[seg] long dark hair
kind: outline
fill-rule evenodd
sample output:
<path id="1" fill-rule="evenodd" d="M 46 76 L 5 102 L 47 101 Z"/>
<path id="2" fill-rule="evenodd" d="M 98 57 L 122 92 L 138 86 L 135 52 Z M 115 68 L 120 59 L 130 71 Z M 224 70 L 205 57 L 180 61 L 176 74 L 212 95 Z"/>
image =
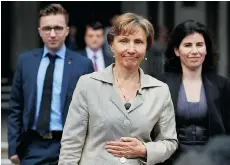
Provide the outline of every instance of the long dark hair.
<path id="1" fill-rule="evenodd" d="M 181 63 L 179 57 L 175 56 L 174 50 L 175 48 L 179 48 L 180 44 L 185 37 L 196 32 L 202 35 L 203 36 L 205 41 L 207 54 L 205 58 L 204 62 L 202 66 L 202 72 L 211 72 L 215 71 L 216 67 L 217 55 L 214 48 L 213 42 L 211 38 L 211 36 L 207 28 L 202 24 L 193 20 L 187 20 L 177 25 L 171 33 L 169 37 L 169 38 L 165 53 L 166 59 L 165 71 L 168 72 L 175 72 L 177 73 L 182 72 Z"/>

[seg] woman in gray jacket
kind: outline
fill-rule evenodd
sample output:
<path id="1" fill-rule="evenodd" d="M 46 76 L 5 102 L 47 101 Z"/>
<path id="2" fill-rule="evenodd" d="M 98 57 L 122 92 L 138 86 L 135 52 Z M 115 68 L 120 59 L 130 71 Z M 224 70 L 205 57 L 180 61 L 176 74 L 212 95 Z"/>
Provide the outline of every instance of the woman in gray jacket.
<path id="1" fill-rule="evenodd" d="M 86 75 L 81 77 L 75 89 L 63 133 L 61 144 L 61 151 L 59 159 L 59 165 L 116 165 L 120 164 L 133 165 L 153 165 L 168 159 L 177 147 L 177 137 L 175 127 L 175 121 L 174 110 L 168 86 L 164 83 L 150 76 L 145 74 L 139 66 L 153 42 L 154 31 L 151 23 L 142 17 L 132 13 L 127 13 L 119 16 L 115 19 L 108 35 L 108 41 L 115 58 L 115 64 L 111 65 L 102 71 Z"/>

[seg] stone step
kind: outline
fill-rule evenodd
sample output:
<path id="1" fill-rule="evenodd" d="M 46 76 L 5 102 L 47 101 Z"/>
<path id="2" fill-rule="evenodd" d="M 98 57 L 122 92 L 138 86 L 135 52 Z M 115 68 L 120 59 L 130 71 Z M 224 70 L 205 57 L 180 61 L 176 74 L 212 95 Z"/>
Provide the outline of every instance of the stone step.
<path id="1" fill-rule="evenodd" d="M 6 93 L 10 93 L 12 88 L 12 86 L 6 85 L 2 85 L 1 88 L 1 92 L 4 93 L 2 92 Z"/>
<path id="2" fill-rule="evenodd" d="M 8 78 L 2 77 L 1 78 L 1 84 L 5 84 L 8 83 Z"/>
<path id="3" fill-rule="evenodd" d="M 1 103 L 1 110 L 9 110 L 10 106 L 9 107 L 9 102 L 3 101 Z"/>
<path id="4" fill-rule="evenodd" d="M 6 110 L 8 111 L 10 107 L 9 106 L 10 93 L 12 89 L 13 88 L 9 85 L 2 85 L 1 88 L 1 110 Z"/>
<path id="5" fill-rule="evenodd" d="M 3 100 L 8 101 L 9 101 L 10 97 L 10 94 L 8 93 L 3 93 L 2 92 L 1 97 L 2 102 Z"/>
<path id="6" fill-rule="evenodd" d="M 3 158 L 1 160 L 1 165 L 13 165 L 9 159 Z"/>
<path id="7" fill-rule="evenodd" d="M 1 142 L 1 157 L 4 158 L 8 158 L 8 143 L 6 142 Z"/>
<path id="8" fill-rule="evenodd" d="M 12 165 L 11 161 L 8 159 L 8 146 L 7 142 L 1 142 L 1 165 Z"/>

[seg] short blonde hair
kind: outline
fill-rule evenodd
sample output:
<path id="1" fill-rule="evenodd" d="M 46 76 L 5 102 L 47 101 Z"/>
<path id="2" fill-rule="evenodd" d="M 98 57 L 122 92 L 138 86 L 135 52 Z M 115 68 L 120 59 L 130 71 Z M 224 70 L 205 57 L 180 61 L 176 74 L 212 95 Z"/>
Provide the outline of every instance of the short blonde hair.
<path id="1" fill-rule="evenodd" d="M 107 35 L 107 39 L 109 44 L 111 44 L 113 41 L 115 36 L 117 36 L 123 34 L 133 34 L 135 31 L 136 33 L 136 27 L 139 27 L 143 29 L 146 34 L 147 38 L 147 50 L 148 50 L 153 46 L 154 38 L 154 29 L 151 23 L 145 18 L 141 16 L 134 13 L 126 13 L 119 16 L 115 17 L 113 21 L 112 20 L 112 25 Z"/>

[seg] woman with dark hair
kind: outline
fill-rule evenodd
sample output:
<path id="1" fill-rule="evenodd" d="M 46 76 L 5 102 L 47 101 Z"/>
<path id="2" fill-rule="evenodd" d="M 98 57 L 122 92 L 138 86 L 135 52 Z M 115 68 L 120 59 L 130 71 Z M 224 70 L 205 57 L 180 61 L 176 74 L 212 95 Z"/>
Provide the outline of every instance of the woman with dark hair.
<path id="1" fill-rule="evenodd" d="M 166 50 L 165 54 L 167 58 L 166 67 L 166 73 L 164 80 L 169 86 L 175 110 L 176 120 L 176 126 L 179 143 L 178 149 L 170 159 L 164 164 L 172 164 L 181 154 L 192 150 L 201 151 L 204 145 L 214 136 L 222 134 L 230 134 L 230 84 L 226 78 L 214 74 L 215 68 L 215 55 L 211 38 L 209 33 L 206 27 L 200 23 L 191 20 L 187 20 L 179 25 L 174 29 L 169 37 L 169 41 Z"/>
<path id="2" fill-rule="evenodd" d="M 165 68 L 166 73 L 167 72 L 173 72 L 175 73 L 182 72 L 181 61 L 175 53 L 175 48 L 179 49 L 179 47 L 183 39 L 187 36 L 195 33 L 199 33 L 202 36 L 205 43 L 205 50 L 207 51 L 205 55 L 207 54 L 209 56 L 205 56 L 205 59 L 202 64 L 202 72 L 214 72 L 216 68 L 216 58 L 217 54 L 216 54 L 211 36 L 207 28 L 202 24 L 198 22 L 196 22 L 192 20 L 187 20 L 176 27 L 170 35 L 166 50 L 165 51 L 166 58 L 167 60 Z"/>

